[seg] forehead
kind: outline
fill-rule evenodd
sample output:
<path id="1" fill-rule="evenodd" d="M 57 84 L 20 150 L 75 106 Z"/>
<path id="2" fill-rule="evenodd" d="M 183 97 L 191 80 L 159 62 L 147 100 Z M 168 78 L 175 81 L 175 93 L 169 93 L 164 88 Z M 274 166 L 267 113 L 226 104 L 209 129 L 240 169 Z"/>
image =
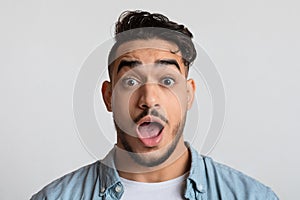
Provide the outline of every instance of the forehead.
<path id="1" fill-rule="evenodd" d="M 120 45 L 117 50 L 116 53 L 116 61 L 117 61 L 125 57 L 136 59 L 140 60 L 143 63 L 151 62 L 156 59 L 166 57 L 181 59 L 181 54 L 176 44 L 165 40 L 159 39 L 151 39 L 147 40 L 137 40 L 126 42 Z"/>
<path id="2" fill-rule="evenodd" d="M 112 66 L 111 77 L 113 83 L 117 81 L 122 76 L 124 72 L 128 71 L 132 67 L 122 67 L 122 70 L 118 70 L 122 62 L 129 62 L 140 63 L 137 65 L 130 65 L 133 66 L 144 66 L 150 64 L 164 63 L 165 67 L 169 66 L 168 69 L 174 69 L 179 70 L 179 74 L 186 75 L 186 70 L 185 66 L 183 62 L 182 56 L 177 45 L 174 43 L 165 40 L 159 39 L 151 39 L 145 40 L 139 39 L 122 43 L 116 50 L 115 54 L 115 58 L 116 58 L 113 62 Z M 166 65 L 166 63 L 177 63 L 178 69 L 177 69 L 176 65 L 172 64 Z"/>

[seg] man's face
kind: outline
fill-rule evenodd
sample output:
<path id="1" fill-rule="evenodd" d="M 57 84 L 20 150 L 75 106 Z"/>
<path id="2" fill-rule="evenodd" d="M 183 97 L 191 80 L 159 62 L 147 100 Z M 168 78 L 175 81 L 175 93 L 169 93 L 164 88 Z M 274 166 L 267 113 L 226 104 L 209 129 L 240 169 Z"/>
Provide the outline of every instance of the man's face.
<path id="1" fill-rule="evenodd" d="M 185 80 L 186 69 L 183 63 L 181 55 L 176 45 L 167 41 L 156 39 L 150 40 L 137 40 L 124 43 L 118 48 L 116 53 L 117 57 L 113 65 L 112 76 L 112 83 L 105 82 L 110 86 L 104 86 L 103 94 L 109 111 L 113 111 L 114 121 L 117 132 L 117 146 L 129 152 L 132 158 L 139 164 L 146 166 L 155 166 L 164 162 L 172 153 L 179 142 L 183 142 L 182 134 L 185 122 L 187 109 L 191 108 L 195 88 L 193 80 Z"/>

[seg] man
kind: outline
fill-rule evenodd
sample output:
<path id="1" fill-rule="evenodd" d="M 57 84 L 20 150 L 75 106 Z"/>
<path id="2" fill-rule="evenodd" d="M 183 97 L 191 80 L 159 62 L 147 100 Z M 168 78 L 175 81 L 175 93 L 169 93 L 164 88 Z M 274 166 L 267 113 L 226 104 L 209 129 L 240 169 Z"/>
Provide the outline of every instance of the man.
<path id="1" fill-rule="evenodd" d="M 194 80 L 187 78 L 189 68 L 196 57 L 196 52 L 192 39 L 192 33 L 184 26 L 171 21 L 163 15 L 141 11 L 127 11 L 122 14 L 116 24 L 116 41 L 110 52 L 108 60 L 109 81 L 105 81 L 102 86 L 102 94 L 107 110 L 113 113 L 113 118 L 117 134 L 117 143 L 104 159 L 79 169 L 53 182 L 34 195 L 31 199 L 120 199 L 124 200 L 147 199 L 247 199 L 278 199 L 271 189 L 242 173 L 223 165 L 214 162 L 211 158 L 199 155 L 188 143 L 184 141 L 183 134 L 187 111 L 192 105 L 196 86 Z"/>

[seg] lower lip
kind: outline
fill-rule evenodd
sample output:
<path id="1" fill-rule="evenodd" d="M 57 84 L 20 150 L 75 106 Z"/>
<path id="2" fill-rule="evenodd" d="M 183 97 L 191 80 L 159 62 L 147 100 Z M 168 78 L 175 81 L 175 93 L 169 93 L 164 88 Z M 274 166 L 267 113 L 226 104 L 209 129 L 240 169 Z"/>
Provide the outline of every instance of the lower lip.
<path id="1" fill-rule="evenodd" d="M 145 146 L 149 147 L 153 147 L 158 145 L 162 139 L 162 137 L 163 133 L 162 135 L 163 130 L 161 130 L 161 131 L 157 136 L 150 138 L 143 138 L 139 137 L 139 139 Z"/>

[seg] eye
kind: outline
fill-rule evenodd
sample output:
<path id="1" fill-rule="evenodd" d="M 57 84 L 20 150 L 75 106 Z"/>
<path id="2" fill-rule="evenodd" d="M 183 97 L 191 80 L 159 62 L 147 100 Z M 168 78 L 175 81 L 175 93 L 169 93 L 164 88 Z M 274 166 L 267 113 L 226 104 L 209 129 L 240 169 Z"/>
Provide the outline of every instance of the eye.
<path id="1" fill-rule="evenodd" d="M 124 87 L 131 87 L 135 86 L 139 83 L 136 79 L 132 78 L 126 78 L 122 80 L 122 83 Z"/>
<path id="2" fill-rule="evenodd" d="M 170 77 L 165 77 L 167 78 L 163 78 L 161 81 L 161 83 L 165 86 L 169 86 L 167 87 L 174 85 L 175 81 L 174 79 Z"/>

